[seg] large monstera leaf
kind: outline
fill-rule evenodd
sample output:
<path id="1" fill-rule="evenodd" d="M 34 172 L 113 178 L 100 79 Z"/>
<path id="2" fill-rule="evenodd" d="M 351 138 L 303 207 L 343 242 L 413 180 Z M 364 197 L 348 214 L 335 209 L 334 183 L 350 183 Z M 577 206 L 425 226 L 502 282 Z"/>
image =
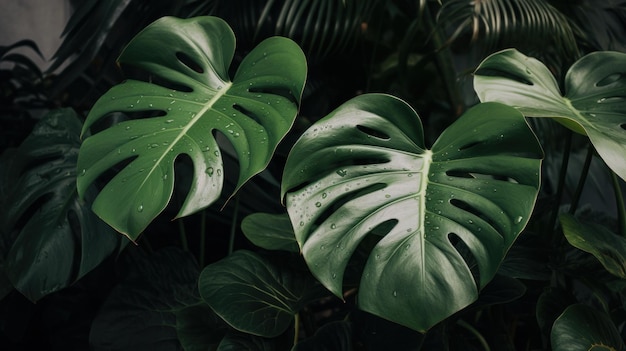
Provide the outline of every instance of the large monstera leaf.
<path id="1" fill-rule="evenodd" d="M 429 151 L 425 146 L 420 118 L 405 102 L 387 95 L 368 94 L 354 98 L 311 127 L 295 145 L 288 158 L 283 179 L 283 194 L 296 236 L 307 264 L 316 277 L 337 296 L 342 296 L 342 282 L 345 269 L 352 255 L 367 235 L 379 235 L 380 239 L 371 251 L 363 269 L 358 296 L 359 308 L 420 331 L 425 330 L 476 300 L 479 289 L 485 286 L 494 275 L 505 254 L 527 222 L 538 192 L 541 149 L 521 114 L 511 107 L 495 103 L 482 104 L 470 110 L 444 132 Z"/>
<path id="2" fill-rule="evenodd" d="M 185 216 L 208 206 L 218 198 L 221 192 L 224 173 L 216 132 L 223 134 L 231 143 L 239 159 L 239 172 L 236 190 L 254 175 L 266 167 L 278 143 L 290 128 L 296 115 L 306 75 L 306 61 L 300 48 L 289 39 L 277 37 L 266 39 L 244 58 L 231 81 L 228 69 L 234 54 L 235 40 L 232 30 L 223 20 L 215 17 L 200 17 L 184 20 L 165 16 L 146 28 L 131 41 L 119 58 L 120 63 L 142 69 L 165 83 L 159 84 L 136 80 L 129 80 L 114 87 L 101 97 L 90 112 L 84 126 L 84 133 L 95 123 L 114 112 L 151 114 L 156 116 L 119 123 L 86 139 L 81 147 L 78 164 L 78 189 L 80 194 L 105 171 L 123 162 L 128 163 L 106 185 L 95 200 L 93 210 L 115 229 L 133 239 L 165 208 L 171 197 L 174 184 L 174 164 L 177 157 L 186 153 L 194 163 L 194 180 L 178 216 Z M 181 88 L 173 90 L 168 84 Z"/>
<path id="3" fill-rule="evenodd" d="M 76 163 L 80 142 L 81 121 L 72 109 L 59 109 L 51 112 L 44 116 L 31 133 L 18 148 L 5 150 L 0 159 L 0 205 L 2 209 L 0 216 L 0 268 L 3 261 L 7 276 L 14 287 L 32 301 L 36 301 L 46 295 L 69 286 L 89 272 L 120 247 L 120 237 L 88 209 L 93 196 L 93 188 L 88 192 L 87 201 L 80 201 L 76 192 Z"/>
<path id="4" fill-rule="evenodd" d="M 586 55 L 571 66 L 566 75 L 564 85 L 564 94 L 562 95 L 558 84 L 549 69 L 538 60 L 528 57 L 513 49 L 508 49 L 491 55 L 480 64 L 475 74 L 474 83 L 475 89 L 481 101 L 494 101 L 517 107 L 526 117 L 552 117 L 572 130 L 587 135 L 599 154 L 613 171 L 623 179 L 626 179 L 626 164 L 624 157 L 626 150 L 626 54 L 615 52 L 596 52 Z"/>

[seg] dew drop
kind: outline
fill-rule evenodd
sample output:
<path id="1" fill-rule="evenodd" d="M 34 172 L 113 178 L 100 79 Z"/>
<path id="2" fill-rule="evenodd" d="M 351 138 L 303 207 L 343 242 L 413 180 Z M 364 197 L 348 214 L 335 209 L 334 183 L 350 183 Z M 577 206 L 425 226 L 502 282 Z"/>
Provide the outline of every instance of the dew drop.
<path id="1" fill-rule="evenodd" d="M 131 126 L 127 126 L 126 125 L 125 130 L 130 130 L 131 128 Z"/>
<path id="2" fill-rule="evenodd" d="M 175 120 L 171 119 L 168 119 L 164 122 L 168 124 L 169 124 L 173 122 Z"/>
<path id="3" fill-rule="evenodd" d="M 321 198 L 322 196 L 322 199 L 328 198 L 326 197 L 328 196 L 327 193 L 323 192 L 325 193 L 322 193 Z"/>
<path id="4" fill-rule="evenodd" d="M 304 221 L 301 221 L 299 224 L 301 227 L 304 226 L 305 222 L 304 224 Z"/>
<path id="5" fill-rule="evenodd" d="M 331 224 L 330 228 L 332 229 L 336 229 L 337 225 L 336 227 L 336 224 L 332 223 L 334 224 Z"/>
<path id="6" fill-rule="evenodd" d="M 393 296 L 396 297 L 397 297 L 397 291 L 394 290 L 393 292 Z"/>
<path id="7" fill-rule="evenodd" d="M 221 169 L 218 169 L 217 171 L 217 175 L 220 176 L 221 176 L 222 172 Z"/>
<path id="8" fill-rule="evenodd" d="M 347 175 L 347 170 L 343 169 L 339 169 L 341 170 L 337 170 L 336 172 L 339 176 L 343 177 Z"/>
<path id="9" fill-rule="evenodd" d="M 206 167 L 205 173 L 209 175 L 209 176 L 213 176 L 214 172 L 214 168 L 212 167 L 208 167 L 207 169 Z"/>
<path id="10" fill-rule="evenodd" d="M 214 155 L 217 156 L 219 156 L 219 152 L 218 151 L 214 151 Z"/>
<path id="11" fill-rule="evenodd" d="M 320 207 L 322 206 L 321 202 L 317 202 L 316 201 L 315 206 L 319 208 Z"/>
<path id="12" fill-rule="evenodd" d="M 82 169 L 80 175 L 83 176 L 86 174 L 86 169 Z"/>
<path id="13" fill-rule="evenodd" d="M 141 204 L 137 207 L 137 211 L 139 212 L 142 212 L 144 208 L 143 204 Z"/>
<path id="14" fill-rule="evenodd" d="M 523 218 L 522 216 L 518 216 L 515 220 L 516 225 L 517 224 L 521 223 L 521 222 Z"/>
<path id="15" fill-rule="evenodd" d="M 168 176 L 167 172 L 166 174 L 164 174 L 162 178 L 163 180 L 167 180 Z"/>

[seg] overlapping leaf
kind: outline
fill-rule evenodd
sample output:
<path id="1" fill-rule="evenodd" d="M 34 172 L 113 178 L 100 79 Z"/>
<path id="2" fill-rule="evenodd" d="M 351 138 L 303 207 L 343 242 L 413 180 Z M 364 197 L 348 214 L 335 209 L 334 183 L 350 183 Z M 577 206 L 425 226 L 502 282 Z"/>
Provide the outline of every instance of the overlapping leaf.
<path id="1" fill-rule="evenodd" d="M 551 341 L 552 349 L 556 351 L 576 351 L 599 350 L 625 350 L 626 346 L 621 338 L 620 333 L 611 320 L 609 316 L 588 306 L 580 304 L 569 306 L 554 323 L 551 333 Z"/>
<path id="2" fill-rule="evenodd" d="M 123 162 L 127 163 L 119 173 L 108 182 L 95 201 L 93 209 L 98 215 L 117 230 L 133 239 L 165 208 L 171 196 L 174 184 L 174 161 L 181 155 L 188 155 L 194 163 L 194 178 L 188 195 L 177 216 L 185 216 L 208 206 L 218 198 L 221 192 L 224 174 L 220 149 L 214 133 L 222 133 L 232 144 L 239 158 L 238 188 L 267 165 L 278 143 L 290 128 L 296 114 L 306 75 L 306 62 L 300 48 L 289 39 L 275 37 L 265 40 L 244 58 L 231 82 L 228 71 L 234 53 L 235 39 L 232 31 L 223 20 L 213 17 L 200 17 L 183 20 L 166 16 L 152 24 L 134 38 L 121 55 L 119 63 L 135 66 L 166 82 L 160 85 L 132 79 L 114 87 L 99 99 L 88 116 L 83 131 L 87 131 L 92 125 L 113 112 L 156 114 L 158 116 L 123 122 L 87 138 L 80 151 L 78 188 L 80 194 L 104 172 Z M 182 88 L 173 91 L 169 83 Z"/>
<path id="3" fill-rule="evenodd" d="M 0 214 L 0 259 L 4 259 L 4 269 L 13 286 L 31 300 L 35 301 L 48 294 L 68 286 L 94 268 L 119 246 L 119 237 L 89 210 L 89 202 L 80 201 L 75 190 L 77 156 L 80 145 L 79 135 L 81 123 L 72 109 L 56 110 L 45 116 L 19 148 L 6 150 L 0 161 L 0 200 L 3 210 Z M 93 193 L 86 197 L 92 199 Z"/>
<path id="4" fill-rule="evenodd" d="M 478 292 L 494 275 L 505 254 L 529 218 L 539 186 L 539 171 L 542 154 L 537 141 L 520 114 L 512 108 L 499 104 L 482 104 L 469 111 L 441 135 L 431 150 L 426 149 L 419 117 L 405 102 L 387 95 L 368 94 L 354 98 L 311 127 L 294 146 L 286 164 L 283 185 L 288 211 L 305 259 L 314 275 L 337 296 L 341 296 L 344 272 L 355 250 L 369 233 L 383 236 L 370 253 L 361 277 L 358 301 L 362 309 L 423 332 L 476 299 Z"/>
<path id="5" fill-rule="evenodd" d="M 566 75 L 564 85 L 564 94 L 562 95 L 557 82 L 548 68 L 536 59 L 528 57 L 513 49 L 509 49 L 491 55 L 482 62 L 475 73 L 474 86 L 482 102 L 493 101 L 504 103 L 517 108 L 527 117 L 552 117 L 573 130 L 588 136 L 599 154 L 611 169 L 623 179 L 626 179 L 626 163 L 623 158 L 626 153 L 626 74 L 626 54 L 614 52 L 595 52 L 585 56 L 573 64 Z"/>

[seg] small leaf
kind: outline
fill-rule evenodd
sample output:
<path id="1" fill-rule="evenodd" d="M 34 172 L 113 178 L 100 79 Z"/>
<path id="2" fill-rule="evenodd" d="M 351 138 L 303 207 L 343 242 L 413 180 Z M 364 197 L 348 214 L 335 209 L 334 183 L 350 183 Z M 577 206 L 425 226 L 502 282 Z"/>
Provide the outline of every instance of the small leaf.
<path id="1" fill-rule="evenodd" d="M 389 95 L 365 94 L 352 99 L 309 128 L 293 147 L 286 164 L 282 187 L 290 217 L 305 260 L 316 278 L 337 296 L 341 297 L 346 267 L 357 247 L 368 236 L 382 237 L 370 253 L 362 273 L 358 299 L 360 308 L 422 332 L 473 302 L 482 288 L 491 280 L 508 250 L 527 222 L 533 207 L 539 186 L 539 173 L 542 154 L 539 144 L 520 113 L 510 107 L 497 103 L 481 104 L 467 112 L 444 132 L 430 150 L 426 149 L 419 116 L 406 103 Z"/>
<path id="2" fill-rule="evenodd" d="M 283 333 L 293 321 L 293 316 L 301 309 L 303 305 L 319 297 L 320 289 L 315 286 L 315 280 L 303 270 L 297 271 L 293 263 L 275 264 L 250 251 L 237 251 L 224 259 L 208 266 L 202 271 L 199 281 L 199 289 L 202 297 L 216 313 L 237 330 L 256 335 L 267 337 L 274 337 Z"/>
<path id="3" fill-rule="evenodd" d="M 594 223 L 581 222 L 571 215 L 567 214 L 561 214 L 560 219 L 565 237 L 572 246 L 589 253 L 596 257 L 609 273 L 626 280 L 626 239 L 613 233 L 606 228 L 598 224 Z"/>
<path id="4" fill-rule="evenodd" d="M 168 204 L 174 187 L 174 162 L 182 155 L 188 155 L 194 164 L 194 176 L 189 193 L 177 216 L 182 217 L 206 208 L 220 197 L 224 180 L 223 161 L 215 133 L 220 132 L 232 145 L 239 161 L 239 172 L 235 192 L 249 179 L 267 166 L 277 145 L 291 127 L 297 112 L 306 74 L 306 61 L 300 48 L 290 39 L 275 37 L 264 40 L 244 58 L 231 82 L 228 71 L 235 50 L 235 39 L 231 29 L 223 20 L 215 17 L 199 17 L 188 19 L 165 17 L 158 20 L 138 34 L 128 45 L 120 57 L 118 62 L 145 70 L 163 85 L 131 79 L 112 88 L 100 98 L 88 115 L 82 132 L 87 131 L 93 124 L 114 112 L 139 113 L 157 116 L 121 122 L 86 139 L 80 151 L 78 189 L 81 197 L 87 187 L 106 171 L 121 163 L 127 164 L 104 187 L 94 202 L 93 210 L 106 222 L 133 241 Z"/>
<path id="5" fill-rule="evenodd" d="M 626 152 L 626 54 L 615 52 L 596 52 L 586 55 L 571 66 L 565 77 L 565 95 L 561 94 L 558 84 L 549 69 L 538 60 L 528 57 L 513 49 L 508 49 L 489 56 L 480 64 L 474 75 L 474 87 L 481 101 L 485 102 L 490 101 L 500 102 L 518 108 L 526 117 L 551 117 L 578 133 L 587 134 L 599 154 L 607 164 L 617 175 L 626 180 L 626 163 L 623 158 Z"/>
<path id="6" fill-rule="evenodd" d="M 551 334 L 551 343 L 553 351 L 589 351 L 587 350 L 599 351 L 603 350 L 610 351 L 620 351 L 626 348 L 619 332 L 609 317 L 609 316 L 590 307 L 580 304 L 569 306 L 554 323 Z"/>
<path id="7" fill-rule="evenodd" d="M 34 302 L 48 294 L 68 286 L 89 272 L 120 247 L 120 238 L 88 209 L 93 195 L 93 188 L 87 192 L 86 201 L 79 201 L 75 188 L 77 155 L 80 145 L 79 135 L 82 124 L 72 109 L 63 109 L 50 112 L 37 124 L 32 132 L 19 148 L 6 150 L 0 160 L 0 203 L 3 210 L 0 214 L 0 262 L 4 261 L 6 274 L 16 289 Z"/>
<path id="8" fill-rule="evenodd" d="M 268 250 L 282 250 L 292 252 L 299 252 L 299 247 L 289 218 L 287 214 L 277 214 L 255 213 L 248 216 L 242 221 L 241 228 L 246 237 L 255 245 Z"/>

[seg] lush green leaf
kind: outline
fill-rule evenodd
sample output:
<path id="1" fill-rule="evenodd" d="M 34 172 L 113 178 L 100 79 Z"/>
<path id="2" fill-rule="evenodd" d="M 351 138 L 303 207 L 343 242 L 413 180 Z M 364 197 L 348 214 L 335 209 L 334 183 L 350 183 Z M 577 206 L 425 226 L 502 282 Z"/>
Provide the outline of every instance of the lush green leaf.
<path id="1" fill-rule="evenodd" d="M 288 211 L 305 259 L 314 275 L 334 294 L 341 297 L 344 271 L 357 246 L 368 235 L 382 227 L 387 228 L 365 264 L 360 285 L 358 303 L 365 310 L 422 332 L 474 301 L 480 289 L 491 280 L 510 246 L 528 221 L 538 191 L 541 149 L 521 114 L 502 104 L 482 104 L 469 111 L 443 133 L 430 150 L 426 149 L 419 117 L 405 102 L 387 95 L 368 94 L 354 98 L 308 129 L 294 147 L 288 158 L 283 179 Z"/>
<path id="2" fill-rule="evenodd" d="M 574 131 L 587 135 L 595 147 L 598 153 L 612 170 L 623 179 L 626 179 L 626 163 L 623 158 L 626 153 L 626 75 L 626 54 L 614 52 L 595 52 L 585 56 L 573 64 L 567 73 L 564 84 L 565 95 L 562 95 L 557 82 L 548 68 L 536 59 L 526 56 L 514 49 L 509 49 L 491 55 L 482 62 L 475 73 L 474 86 L 481 101 L 496 101 L 516 107 L 527 117 L 552 117 Z"/>
<path id="3" fill-rule="evenodd" d="M 119 123 L 86 139 L 80 151 L 78 189 L 80 194 L 104 172 L 122 162 L 129 163 L 107 183 L 94 202 L 93 211 L 121 233 L 135 239 L 169 202 L 174 186 L 174 161 L 181 155 L 189 155 L 195 166 L 193 183 L 178 215 L 185 216 L 207 207 L 219 197 L 223 183 L 222 157 L 215 133 L 220 132 L 233 146 L 239 158 L 239 174 L 235 191 L 249 179 L 266 167 L 278 143 L 290 128 L 296 115 L 306 73 L 306 63 L 300 47 L 288 39 L 276 37 L 265 40 L 244 58 L 231 82 L 228 69 L 234 54 L 235 39 L 230 28 L 223 20 L 213 17 L 200 17 L 184 20 L 165 16 L 149 26 L 132 40 L 121 55 L 119 63 L 139 67 L 169 84 L 182 86 L 182 90 L 173 90 L 166 86 L 138 80 L 129 80 L 112 88 L 98 100 L 86 120 L 83 131 L 87 131 L 96 122 L 114 112 L 158 114 L 158 116 Z"/>
<path id="4" fill-rule="evenodd" d="M 45 116 L 19 148 L 6 150 L 0 160 L 0 201 L 3 211 L 0 215 L 0 258 L 4 260 L 4 269 L 13 286 L 31 300 L 35 301 L 48 294 L 68 286 L 89 272 L 120 246 L 120 238 L 88 209 L 93 196 L 91 189 L 86 202 L 79 200 L 75 189 L 77 156 L 80 145 L 79 138 L 81 123 L 72 109 L 55 110 Z"/>
<path id="5" fill-rule="evenodd" d="M 620 351 L 626 349 L 619 332 L 609 317 L 609 316 L 588 306 L 580 304 L 569 306 L 554 323 L 551 334 L 551 340 L 552 350 L 557 351 L 586 351 L 590 350 L 597 351 Z"/>
<path id="6" fill-rule="evenodd" d="M 247 238 L 255 245 L 270 250 L 283 250 L 291 252 L 299 252 L 299 247 L 289 218 L 287 214 L 278 214 L 254 213 L 243 219 L 241 226 L 242 230 Z"/>
<path id="7" fill-rule="evenodd" d="M 320 290 L 315 281 L 305 269 L 297 269 L 298 265 L 293 262 L 274 263 L 252 252 L 241 250 L 234 253 L 222 260 L 207 266 L 200 275 L 199 288 L 202 297 L 220 317 L 236 329 L 248 333 L 265 337 L 274 337 L 280 335 L 292 324 L 294 315 L 307 303 L 319 297 Z"/>
<path id="8" fill-rule="evenodd" d="M 609 272 L 614 275 L 621 278 L 626 279 L 626 239 L 613 233 L 603 226 L 595 223 L 582 222 L 578 220 L 572 215 L 566 214 L 561 214 L 560 221 L 566 238 L 570 244 L 579 249 L 594 255 Z"/>
<path id="9" fill-rule="evenodd" d="M 180 349 L 178 318 L 190 306 L 195 306 L 202 301 L 197 292 L 197 279 L 199 272 L 196 262 L 189 253 L 174 247 L 168 247 L 151 254 L 146 254 L 138 248 L 132 247 L 125 251 L 128 255 L 122 265 L 125 271 L 125 275 L 121 282 L 112 290 L 92 324 L 90 338 L 90 343 L 94 350 L 139 350 L 154 351 Z M 186 329 L 192 328 L 187 324 Z"/>

